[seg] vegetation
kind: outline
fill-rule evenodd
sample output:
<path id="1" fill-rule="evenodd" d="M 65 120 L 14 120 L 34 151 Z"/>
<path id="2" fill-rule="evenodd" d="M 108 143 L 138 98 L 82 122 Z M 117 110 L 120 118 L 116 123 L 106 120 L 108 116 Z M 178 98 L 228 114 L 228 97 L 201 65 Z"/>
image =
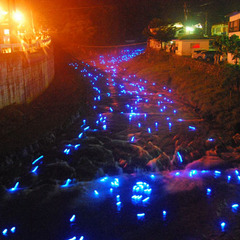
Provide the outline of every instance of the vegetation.
<path id="1" fill-rule="evenodd" d="M 231 53 L 233 57 L 233 61 L 234 59 L 235 61 L 236 66 L 238 64 L 238 60 L 240 57 L 240 40 L 238 36 L 237 35 L 233 35 L 230 37 L 229 37 L 225 35 L 221 35 L 223 36 L 218 36 L 214 39 L 213 44 L 213 45 L 217 50 L 218 51 L 215 58 L 215 63 L 219 64 L 220 58 L 220 56 L 226 55 L 227 53 Z"/>
<path id="2" fill-rule="evenodd" d="M 214 126 L 218 126 L 221 131 L 226 131 L 231 134 L 235 132 L 240 132 L 240 111 L 239 107 L 240 95 L 240 69 L 238 66 L 230 65 L 225 66 L 213 65 L 201 62 L 197 62 L 189 58 L 187 58 L 171 55 L 164 52 L 158 53 L 150 52 L 134 59 L 128 63 L 125 63 L 125 68 L 130 72 L 136 73 L 139 77 L 155 81 L 159 81 L 173 88 L 182 100 L 190 105 L 205 119 L 215 122 Z"/>
<path id="3" fill-rule="evenodd" d="M 161 49 L 162 48 L 162 44 L 163 42 L 167 42 L 173 39 L 176 33 L 176 29 L 173 25 L 163 21 L 162 20 L 158 18 L 154 18 L 154 19 L 150 21 L 149 26 L 144 29 L 143 34 L 147 37 L 153 38 L 159 41 L 161 45 Z"/>

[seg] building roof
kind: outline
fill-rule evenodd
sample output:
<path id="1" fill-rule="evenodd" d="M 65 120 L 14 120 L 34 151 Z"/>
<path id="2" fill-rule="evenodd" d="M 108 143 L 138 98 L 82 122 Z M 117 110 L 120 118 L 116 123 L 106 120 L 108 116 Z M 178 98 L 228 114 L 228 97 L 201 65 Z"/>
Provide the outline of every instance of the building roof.
<path id="1" fill-rule="evenodd" d="M 199 39 L 203 39 L 208 40 L 209 38 L 198 35 L 192 34 L 190 35 L 186 35 L 179 37 L 179 40 L 186 40 Z"/>

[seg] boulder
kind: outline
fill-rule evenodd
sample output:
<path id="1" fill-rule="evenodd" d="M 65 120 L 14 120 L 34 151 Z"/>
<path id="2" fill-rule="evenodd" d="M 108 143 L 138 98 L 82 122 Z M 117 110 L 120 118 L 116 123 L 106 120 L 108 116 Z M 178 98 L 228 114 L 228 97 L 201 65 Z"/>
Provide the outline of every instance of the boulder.
<path id="1" fill-rule="evenodd" d="M 39 177 L 42 179 L 52 179 L 61 180 L 65 180 L 69 178 L 74 178 L 76 174 L 75 171 L 75 169 L 70 166 L 69 165 L 68 163 L 64 161 L 61 161 L 59 162 L 48 164 L 43 167 L 39 169 Z"/>
<path id="2" fill-rule="evenodd" d="M 200 170 L 209 170 L 214 169 L 225 168 L 229 166 L 228 162 L 217 156 L 203 156 L 203 157 L 191 163 L 187 164 L 186 169 L 189 170 L 195 169 Z"/>

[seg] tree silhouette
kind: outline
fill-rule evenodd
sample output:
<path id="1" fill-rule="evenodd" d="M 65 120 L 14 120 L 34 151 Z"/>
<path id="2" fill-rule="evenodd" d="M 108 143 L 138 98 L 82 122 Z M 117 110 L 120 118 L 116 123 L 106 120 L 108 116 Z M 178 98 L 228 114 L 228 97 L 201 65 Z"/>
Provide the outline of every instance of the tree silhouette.
<path id="1" fill-rule="evenodd" d="M 162 48 L 162 44 L 163 42 L 167 42 L 173 39 L 176 33 L 176 27 L 173 26 L 173 24 L 170 24 L 158 18 L 155 18 L 151 20 L 148 26 L 143 31 L 143 33 L 146 37 L 155 39 L 159 41 L 161 45 L 161 49 Z"/>

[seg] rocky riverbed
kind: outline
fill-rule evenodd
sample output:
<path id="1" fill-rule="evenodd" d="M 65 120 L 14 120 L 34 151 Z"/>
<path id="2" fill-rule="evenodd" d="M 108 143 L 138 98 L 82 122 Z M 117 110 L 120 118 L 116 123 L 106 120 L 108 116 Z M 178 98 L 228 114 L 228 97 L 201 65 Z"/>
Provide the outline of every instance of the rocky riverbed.
<path id="1" fill-rule="evenodd" d="M 237 205 L 230 207 L 237 203 L 239 191 L 238 182 L 238 171 L 240 156 L 240 137 L 237 133 L 230 141 L 226 142 L 218 132 L 189 106 L 184 104 L 179 100 L 175 90 L 163 85 L 160 79 L 156 81 L 141 79 L 119 67 L 120 63 L 142 53 L 144 49 L 133 50 L 122 50 L 117 56 L 104 55 L 93 61 L 87 63 L 76 60 L 68 63 L 70 68 L 92 87 L 85 89 L 93 99 L 88 102 L 88 111 L 75 113 L 70 122 L 57 133 L 52 132 L 41 142 L 36 142 L 20 150 L 21 155 L 11 154 L 4 157 L 1 162 L 1 224 L 3 237 L 13 239 L 157 239 L 161 236 L 165 239 L 232 239 L 237 236 L 239 217 Z"/>

